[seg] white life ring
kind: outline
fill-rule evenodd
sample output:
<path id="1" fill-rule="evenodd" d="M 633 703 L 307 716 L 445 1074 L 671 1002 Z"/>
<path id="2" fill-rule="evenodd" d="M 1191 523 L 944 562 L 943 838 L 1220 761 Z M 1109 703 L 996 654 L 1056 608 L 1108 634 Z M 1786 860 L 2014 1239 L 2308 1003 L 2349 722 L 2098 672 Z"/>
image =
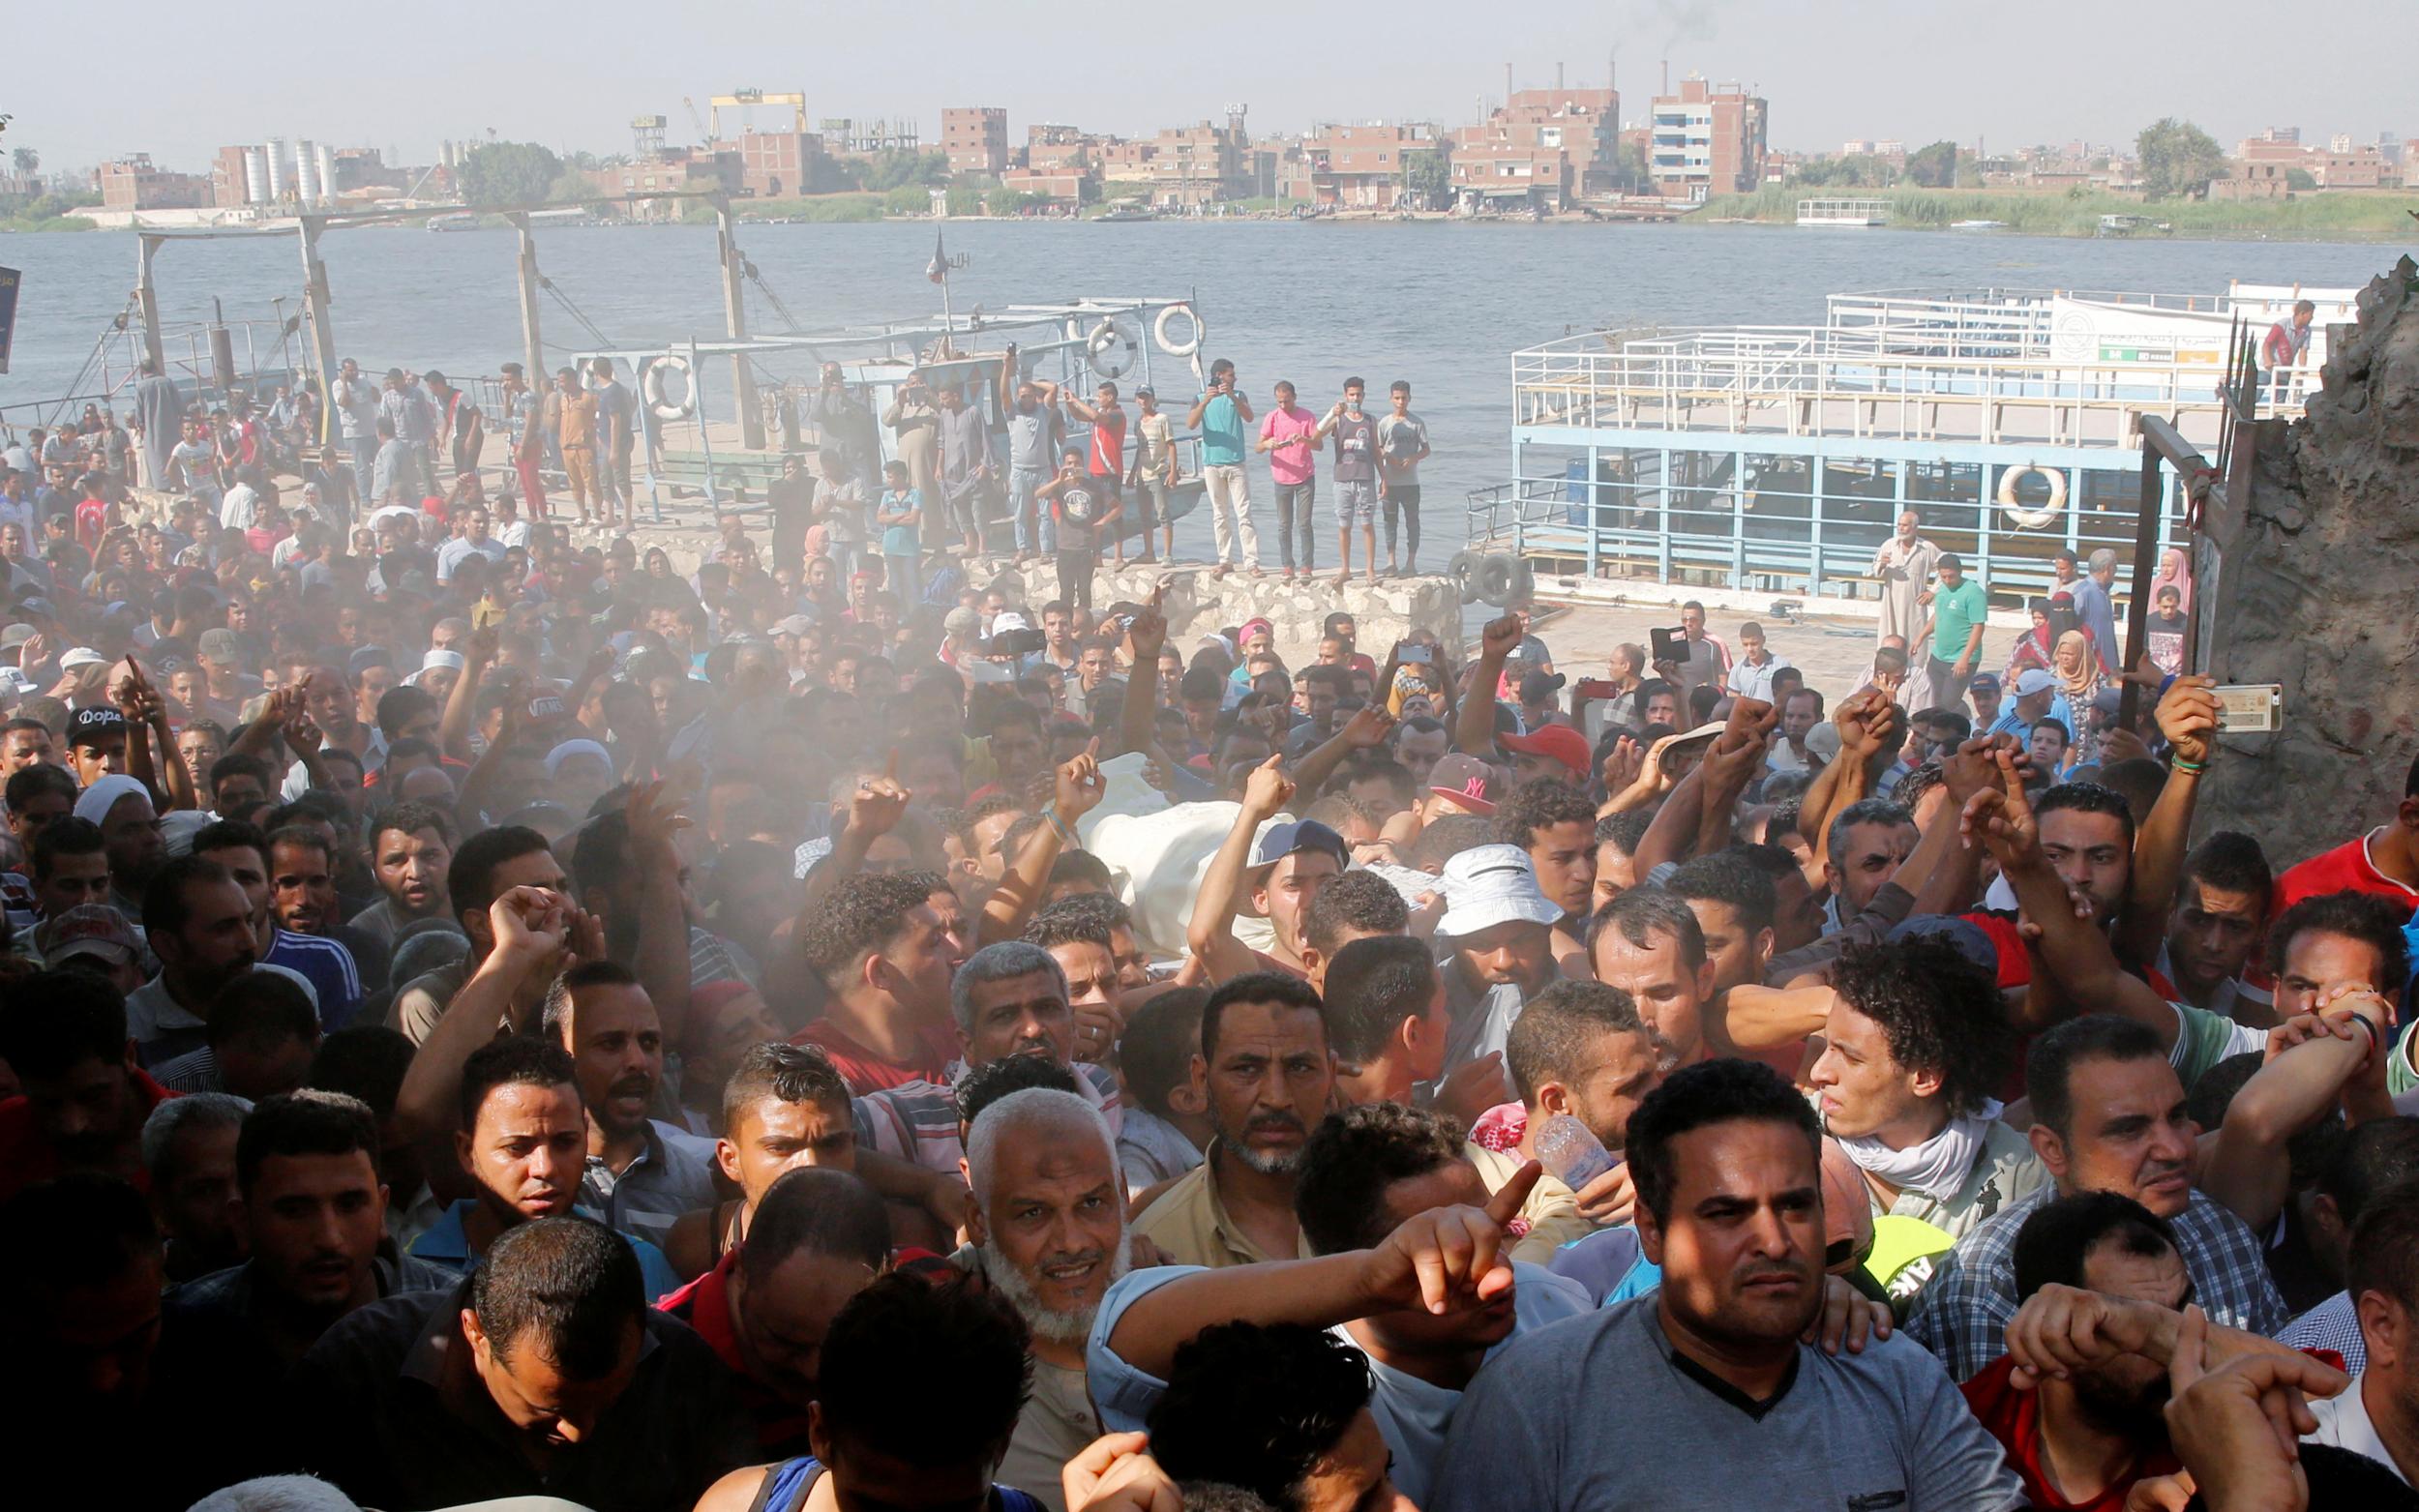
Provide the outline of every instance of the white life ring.
<path id="1" fill-rule="evenodd" d="M 1163 309 L 1153 324 L 1153 337 L 1161 350 L 1174 357 L 1190 357 L 1198 351 L 1205 333 L 1200 315 L 1187 304 L 1172 304 Z M 1174 341 L 1169 334 L 1170 321 L 1180 312 L 1192 323 L 1192 335 L 1181 344 Z"/>
<path id="2" fill-rule="evenodd" d="M 642 393 L 654 417 L 666 422 L 687 419 L 696 413 L 697 386 L 687 359 L 674 353 L 650 360 L 642 380 Z M 667 397 L 665 377 L 668 371 L 678 373 L 684 381 L 682 398 L 675 403 Z"/>
<path id="3" fill-rule="evenodd" d="M 1104 318 L 1092 331 L 1086 344 L 1087 363 L 1102 380 L 1114 380 L 1123 375 L 1134 364 L 1139 354 L 1136 339 L 1113 320 Z"/>
<path id="4" fill-rule="evenodd" d="M 2063 470 L 2027 465 L 2008 468 L 2002 476 L 1997 492 L 1997 502 L 2013 522 L 2020 529 L 2036 529 L 2050 524 L 2063 511 L 2068 497 L 2068 480 Z M 2018 480 L 2036 472 L 2047 480 L 2050 492 L 2046 505 L 2039 509 L 2026 509 L 2019 504 L 2016 489 Z"/>

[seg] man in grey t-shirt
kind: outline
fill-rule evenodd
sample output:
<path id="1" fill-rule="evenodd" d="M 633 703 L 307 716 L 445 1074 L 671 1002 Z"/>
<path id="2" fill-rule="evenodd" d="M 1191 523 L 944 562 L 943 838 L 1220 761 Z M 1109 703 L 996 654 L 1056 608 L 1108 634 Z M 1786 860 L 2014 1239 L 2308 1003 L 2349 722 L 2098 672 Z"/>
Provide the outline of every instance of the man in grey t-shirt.
<path id="1" fill-rule="evenodd" d="M 1408 548 L 1400 571 L 1415 573 L 1419 541 L 1420 488 L 1418 464 L 1431 454 L 1425 422 L 1410 411 L 1411 385 L 1402 379 L 1389 385 L 1390 412 L 1379 420 L 1377 429 L 1380 467 L 1380 489 L 1388 556 L 1388 576 L 1396 576 L 1397 516 L 1402 518 Z"/>
<path id="2" fill-rule="evenodd" d="M 1759 1063 L 1726 1058 L 1683 1068 L 1645 1099 L 1628 1126 L 1628 1158 L 1637 1194 L 1636 1228 L 1647 1258 L 1664 1268 L 1659 1290 L 1515 1341 L 1479 1373 L 1463 1398 L 1446 1444 L 1428 1512 L 1471 1512 L 1496 1508 L 1890 1508 L 1896 1512 L 1987 1512 L 2025 1505 L 2022 1487 L 1938 1362 L 1916 1345 L 1894 1336 L 1836 1354 L 1803 1341 L 1823 1314 L 1826 1236 L 1815 1115 L 1783 1078 Z"/>
<path id="3" fill-rule="evenodd" d="M 1359 526 L 1364 548 L 1363 555 L 1371 579 L 1375 579 L 1375 525 L 1378 487 L 1376 422 L 1363 408 L 1365 384 L 1356 375 L 1345 380 L 1342 400 L 1323 418 L 1316 436 L 1333 438 L 1335 490 L 1341 570 L 1334 583 L 1340 588 L 1352 578 L 1351 536 L 1355 523 Z"/>

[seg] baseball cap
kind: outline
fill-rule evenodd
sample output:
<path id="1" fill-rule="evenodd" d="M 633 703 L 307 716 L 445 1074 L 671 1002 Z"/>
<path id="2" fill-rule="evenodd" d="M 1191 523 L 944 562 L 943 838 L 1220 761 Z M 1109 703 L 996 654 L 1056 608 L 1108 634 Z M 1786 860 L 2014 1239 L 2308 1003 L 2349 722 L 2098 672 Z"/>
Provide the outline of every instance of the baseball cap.
<path id="1" fill-rule="evenodd" d="M 1968 686 L 1971 691 L 1996 693 L 2001 690 L 2001 679 L 1996 673 L 1981 672 L 1972 677 Z"/>
<path id="2" fill-rule="evenodd" d="M 1534 671 L 1523 675 L 1519 684 L 1519 696 L 1522 702 L 1528 704 L 1543 702 L 1566 686 L 1567 678 L 1564 674 Z"/>
<path id="3" fill-rule="evenodd" d="M 1430 790 L 1448 799 L 1455 805 L 1472 813 L 1483 815 L 1493 813 L 1495 806 L 1495 769 L 1479 759 L 1456 752 L 1439 758 L 1431 772 Z"/>
<path id="4" fill-rule="evenodd" d="M 1584 781 L 1588 775 L 1593 754 L 1587 738 L 1569 726 L 1549 723 L 1527 735 L 1500 735 L 1499 743 L 1512 751 L 1554 760 L 1568 769 L 1577 778 Z"/>
<path id="5" fill-rule="evenodd" d="M 59 666 L 62 671 L 70 670 L 86 666 L 101 665 L 105 666 L 109 659 L 104 656 L 97 650 L 89 646 L 75 646 L 63 653 L 59 660 Z"/>
<path id="6" fill-rule="evenodd" d="M 117 709 L 102 706 L 92 706 L 75 710 L 71 720 L 71 744 L 87 744 L 109 732 L 122 732 L 126 727 L 126 720 Z"/>
<path id="7" fill-rule="evenodd" d="M 0 651 L 18 650 L 37 634 L 33 626 L 20 622 L 9 624 L 4 630 L 0 630 Z"/>
<path id="8" fill-rule="evenodd" d="M 1032 628 L 1024 614 L 1015 610 L 1004 610 L 994 617 L 991 629 L 992 635 L 997 636 L 1004 632 L 1018 630 L 1029 630 Z"/>
<path id="9" fill-rule="evenodd" d="M 233 632 L 222 627 L 203 631 L 196 643 L 198 654 L 217 662 L 231 663 L 240 656 L 240 645 Z"/>
<path id="10" fill-rule="evenodd" d="M 1307 850 L 1325 851 L 1336 859 L 1340 867 L 1350 864 L 1348 850 L 1342 837 L 1330 827 L 1312 820 L 1278 821 L 1264 828 L 1255 840 L 1249 865 L 1255 868 L 1271 865 L 1287 856 Z"/>
<path id="11" fill-rule="evenodd" d="M 791 614 L 775 622 L 769 627 L 768 634 L 772 636 L 785 636 L 798 637 L 806 635 L 815 628 L 815 622 L 810 616 L 803 614 Z M 974 616 L 978 625 L 980 617 Z"/>
<path id="12" fill-rule="evenodd" d="M 2017 675 L 2013 691 L 2020 697 L 2050 691 L 2056 686 L 2056 679 L 2046 669 L 2036 667 L 2027 669 Z"/>
<path id="13" fill-rule="evenodd" d="M 373 667 L 393 667 L 393 657 L 385 648 L 377 646 L 364 646 L 353 650 L 347 659 L 347 673 L 355 677 Z"/>
<path id="14" fill-rule="evenodd" d="M 71 908 L 39 924 L 34 931 L 34 946 L 45 964 L 55 966 L 74 955 L 97 955 L 116 965 L 133 964 L 141 952 L 131 924 L 117 908 L 105 904 L 86 904 Z"/>
<path id="15" fill-rule="evenodd" d="M 1935 914 L 1919 914 L 1902 921 L 1890 932 L 1889 939 L 1896 941 L 1920 936 L 1937 936 L 1945 939 L 1964 958 L 1995 975 L 1999 965 L 1999 952 L 1989 934 L 1968 919 L 1956 915 Z"/>
<path id="16" fill-rule="evenodd" d="M 1456 937 L 1476 934 L 1506 922 L 1522 921 L 1549 927 L 1562 919 L 1564 910 L 1546 899 L 1538 887 L 1532 860 L 1523 847 L 1498 843 L 1472 847 L 1448 858 L 1439 883 L 1448 904 L 1435 930 L 1439 935 Z"/>
<path id="17" fill-rule="evenodd" d="M 979 611 L 966 607 L 950 609 L 943 617 L 942 624 L 945 633 L 962 637 L 976 636 L 980 634 L 981 622 Z M 780 627 L 776 625 L 775 630 L 779 633 Z"/>

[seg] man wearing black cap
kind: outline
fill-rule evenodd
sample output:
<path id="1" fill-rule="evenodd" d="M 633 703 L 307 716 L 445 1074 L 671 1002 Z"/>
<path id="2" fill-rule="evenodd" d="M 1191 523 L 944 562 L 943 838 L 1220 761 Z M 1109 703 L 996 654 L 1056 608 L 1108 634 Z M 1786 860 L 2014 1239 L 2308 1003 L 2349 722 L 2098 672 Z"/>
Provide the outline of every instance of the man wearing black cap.
<path id="1" fill-rule="evenodd" d="M 1303 916 L 1321 888 L 1347 868 L 1349 857 L 1343 839 L 1329 826 L 1308 820 L 1279 821 L 1261 831 L 1290 801 L 1296 788 L 1273 756 L 1250 773 L 1233 828 L 1203 878 L 1189 924 L 1190 967 L 1215 983 L 1249 972 L 1274 970 L 1305 978 Z M 1234 934 L 1234 917 L 1247 895 L 1252 916 L 1268 920 L 1272 932 L 1271 951 L 1265 954 L 1244 945 Z"/>
<path id="2" fill-rule="evenodd" d="M 95 706 L 76 710 L 71 720 L 70 751 L 74 771 L 80 785 L 88 787 L 105 776 L 126 773 L 128 730 L 124 717 L 114 708 Z"/>

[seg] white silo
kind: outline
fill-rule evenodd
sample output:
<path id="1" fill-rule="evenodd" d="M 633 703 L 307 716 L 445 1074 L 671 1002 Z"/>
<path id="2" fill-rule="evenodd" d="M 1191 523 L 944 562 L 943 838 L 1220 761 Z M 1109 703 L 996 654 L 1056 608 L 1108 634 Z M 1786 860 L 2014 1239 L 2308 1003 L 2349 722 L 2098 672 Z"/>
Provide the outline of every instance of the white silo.
<path id="1" fill-rule="evenodd" d="M 315 144 L 315 163 L 319 191 L 323 202 L 332 201 L 337 197 L 336 153 L 331 143 L 322 142 Z"/>
<path id="2" fill-rule="evenodd" d="M 306 205 L 316 205 L 323 197 L 313 142 L 309 139 L 297 139 L 293 146 L 295 194 L 298 201 Z"/>
<path id="3" fill-rule="evenodd" d="M 245 199 L 248 204 L 265 203 L 270 199 L 269 177 L 266 155 L 262 147 L 251 146 L 243 149 L 245 180 Z"/>
<path id="4" fill-rule="evenodd" d="M 274 202 L 283 202 L 289 193 L 291 161 L 286 152 L 284 140 L 271 137 L 265 144 L 268 198 Z"/>

